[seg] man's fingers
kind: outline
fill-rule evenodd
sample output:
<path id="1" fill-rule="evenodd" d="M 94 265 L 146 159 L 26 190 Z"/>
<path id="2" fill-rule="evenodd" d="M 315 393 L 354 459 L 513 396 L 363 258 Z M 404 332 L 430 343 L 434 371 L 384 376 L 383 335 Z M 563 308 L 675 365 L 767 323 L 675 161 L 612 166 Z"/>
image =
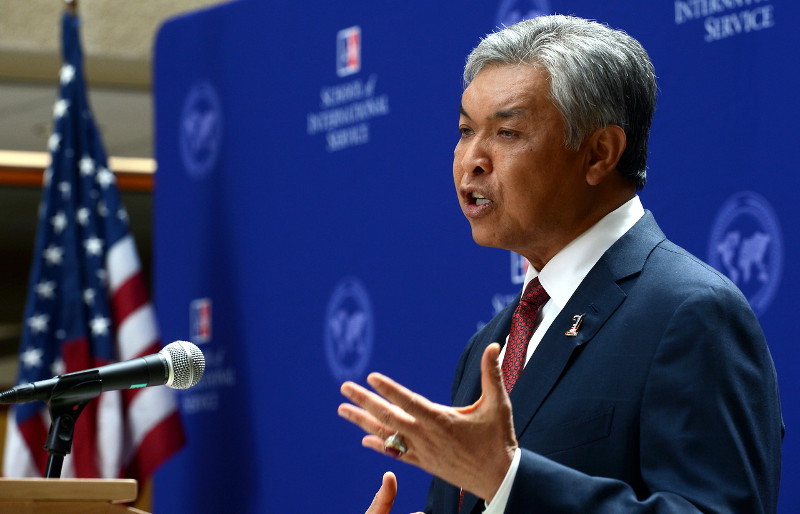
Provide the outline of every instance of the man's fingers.
<path id="1" fill-rule="evenodd" d="M 379 373 L 371 373 L 367 378 L 368 383 L 381 395 L 404 411 L 408 413 L 415 418 L 426 419 L 431 419 L 436 415 L 437 405 L 426 398 L 410 390 L 391 379 Z"/>
<path id="2" fill-rule="evenodd" d="M 389 514 L 396 496 L 397 490 L 397 483 L 395 475 L 391 472 L 387 472 L 383 475 L 382 484 L 365 514 Z"/>
<path id="3" fill-rule="evenodd" d="M 482 393 L 477 401 L 470 405 L 456 408 L 457 411 L 463 414 L 470 414 L 479 409 L 484 402 L 488 402 L 492 405 L 498 403 L 506 393 L 498 360 L 500 348 L 499 343 L 493 343 L 487 347 L 482 356 L 481 370 Z"/>
<path id="4" fill-rule="evenodd" d="M 400 428 L 411 426 L 415 422 L 415 418 L 398 406 L 391 403 L 379 395 L 367 390 L 361 386 L 352 382 L 345 382 L 341 387 L 342 394 L 354 403 L 360 406 L 374 417 L 381 424 L 386 426 Z"/>
<path id="5" fill-rule="evenodd" d="M 507 394 L 503 383 L 502 374 L 498 360 L 501 346 L 497 343 L 492 343 L 484 351 L 481 362 L 481 374 L 482 396 L 491 404 L 496 404 L 502 401 L 503 397 Z"/>
<path id="6" fill-rule="evenodd" d="M 339 406 L 338 411 L 338 415 L 343 418 L 358 426 L 367 433 L 372 434 L 376 434 L 378 437 L 385 438 L 394 433 L 393 429 L 379 422 L 376 418 L 366 411 L 351 404 L 344 403 Z"/>

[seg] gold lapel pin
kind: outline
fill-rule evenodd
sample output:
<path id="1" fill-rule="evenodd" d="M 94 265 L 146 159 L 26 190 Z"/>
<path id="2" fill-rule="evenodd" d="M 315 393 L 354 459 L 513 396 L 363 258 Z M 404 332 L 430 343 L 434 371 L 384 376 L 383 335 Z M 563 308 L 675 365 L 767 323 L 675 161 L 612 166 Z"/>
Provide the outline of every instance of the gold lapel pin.
<path id="1" fill-rule="evenodd" d="M 585 316 L 585 313 L 581 314 L 573 315 L 573 324 L 570 329 L 565 332 L 565 336 L 574 337 L 578 335 L 578 331 L 582 324 L 583 320 Z"/>

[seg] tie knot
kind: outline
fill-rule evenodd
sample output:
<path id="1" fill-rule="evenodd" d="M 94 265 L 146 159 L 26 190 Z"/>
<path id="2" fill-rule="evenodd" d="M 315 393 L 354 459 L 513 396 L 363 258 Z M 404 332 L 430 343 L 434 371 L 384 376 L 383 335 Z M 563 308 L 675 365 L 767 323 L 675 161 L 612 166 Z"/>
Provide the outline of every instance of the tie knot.
<path id="1" fill-rule="evenodd" d="M 527 304 L 532 308 L 537 309 L 547 301 L 550 297 L 540 282 L 538 277 L 536 277 L 528 283 L 521 298 L 521 303 Z"/>

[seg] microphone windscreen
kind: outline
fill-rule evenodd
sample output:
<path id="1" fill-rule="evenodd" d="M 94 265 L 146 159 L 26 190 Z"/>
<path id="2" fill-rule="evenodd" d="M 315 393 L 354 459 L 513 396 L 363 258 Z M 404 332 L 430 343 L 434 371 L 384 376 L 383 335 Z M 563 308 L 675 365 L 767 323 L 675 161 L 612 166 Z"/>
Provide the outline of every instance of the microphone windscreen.
<path id="1" fill-rule="evenodd" d="M 170 371 L 170 375 L 165 385 L 175 389 L 186 389 L 197 384 L 203 375 L 205 367 L 205 360 L 201 351 L 197 346 L 190 342 L 184 341 L 175 341 L 162 349 L 159 353 L 167 359 Z"/>

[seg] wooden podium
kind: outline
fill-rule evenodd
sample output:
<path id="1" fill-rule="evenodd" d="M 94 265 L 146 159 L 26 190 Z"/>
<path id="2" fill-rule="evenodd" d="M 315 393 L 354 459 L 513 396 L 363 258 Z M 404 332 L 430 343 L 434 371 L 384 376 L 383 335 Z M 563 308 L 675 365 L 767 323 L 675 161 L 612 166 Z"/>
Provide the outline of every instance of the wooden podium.
<path id="1" fill-rule="evenodd" d="M 132 479 L 45 479 L 40 478 L 20 479 L 0 478 L 0 514 L 147 514 L 146 512 L 120 504 L 134 501 L 137 496 L 137 482 Z"/>

